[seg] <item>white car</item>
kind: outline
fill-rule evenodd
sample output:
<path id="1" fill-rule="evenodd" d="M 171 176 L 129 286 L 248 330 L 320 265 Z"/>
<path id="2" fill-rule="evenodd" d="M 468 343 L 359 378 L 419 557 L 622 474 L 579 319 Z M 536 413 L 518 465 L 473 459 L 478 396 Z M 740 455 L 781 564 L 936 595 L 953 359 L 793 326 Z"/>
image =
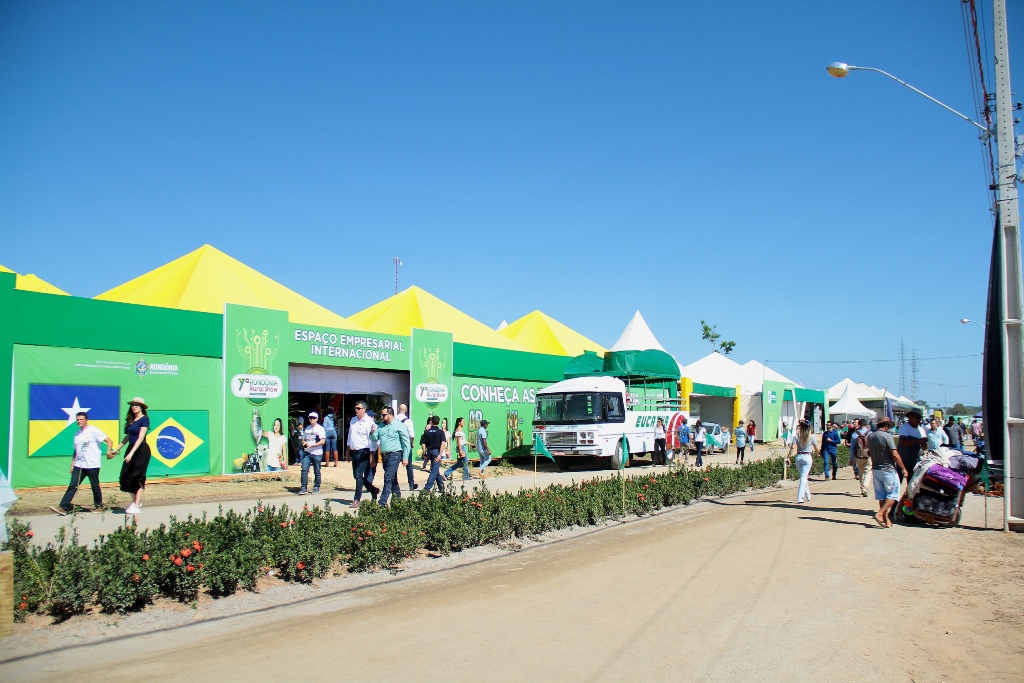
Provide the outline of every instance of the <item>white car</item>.
<path id="1" fill-rule="evenodd" d="M 702 422 L 702 425 L 705 429 L 708 437 L 705 446 L 705 452 L 712 453 L 716 450 L 724 453 L 728 451 L 729 442 L 724 442 L 725 436 L 719 423 L 709 422 Z"/>

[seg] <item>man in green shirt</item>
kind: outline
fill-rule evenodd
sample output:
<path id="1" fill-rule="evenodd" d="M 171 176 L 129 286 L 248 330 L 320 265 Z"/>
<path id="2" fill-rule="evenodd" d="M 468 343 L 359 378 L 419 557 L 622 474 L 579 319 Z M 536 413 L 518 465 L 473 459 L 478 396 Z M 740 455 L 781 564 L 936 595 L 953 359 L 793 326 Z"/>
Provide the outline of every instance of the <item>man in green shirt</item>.
<path id="1" fill-rule="evenodd" d="M 408 465 L 411 461 L 411 445 L 408 430 L 404 424 L 397 421 L 390 407 L 384 407 L 381 411 L 381 417 L 385 425 L 377 428 L 371 437 L 371 448 L 377 447 L 385 467 L 385 477 L 379 502 L 382 506 L 386 505 L 390 494 L 394 492 L 396 498 L 401 496 L 400 486 L 397 482 L 397 473 L 400 465 Z"/>

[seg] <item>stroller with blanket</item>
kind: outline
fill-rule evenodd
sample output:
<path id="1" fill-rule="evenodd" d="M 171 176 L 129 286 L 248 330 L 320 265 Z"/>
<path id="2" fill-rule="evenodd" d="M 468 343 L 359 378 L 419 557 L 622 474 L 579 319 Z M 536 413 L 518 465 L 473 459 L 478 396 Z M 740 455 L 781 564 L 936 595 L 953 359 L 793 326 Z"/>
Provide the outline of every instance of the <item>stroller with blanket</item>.
<path id="1" fill-rule="evenodd" d="M 966 493 L 975 489 L 979 483 L 989 484 L 989 468 L 984 458 L 944 448 L 923 453 L 910 478 L 906 492 L 898 504 L 894 517 L 897 523 L 907 524 L 916 521 L 932 526 L 956 526 L 960 522 L 962 502 Z"/>

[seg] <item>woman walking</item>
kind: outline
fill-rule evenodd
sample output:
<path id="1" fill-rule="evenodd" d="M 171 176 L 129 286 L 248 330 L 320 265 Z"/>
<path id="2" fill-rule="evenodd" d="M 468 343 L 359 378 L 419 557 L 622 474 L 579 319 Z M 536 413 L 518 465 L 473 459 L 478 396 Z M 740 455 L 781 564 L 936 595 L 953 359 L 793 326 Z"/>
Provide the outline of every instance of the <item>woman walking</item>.
<path id="1" fill-rule="evenodd" d="M 140 396 L 131 400 L 125 420 L 125 437 L 113 452 L 115 456 L 125 444 L 129 444 L 129 451 L 124 458 L 119 479 L 120 490 L 133 495 L 133 501 L 125 510 L 125 515 L 140 514 L 143 494 L 145 488 L 147 468 L 151 457 L 151 451 L 146 439 L 150 424 L 148 416 L 148 407 Z"/>
<path id="2" fill-rule="evenodd" d="M 744 464 L 747 439 L 747 432 L 744 426 L 744 422 L 741 420 L 738 424 L 735 430 L 736 458 L 735 464 L 740 465 Z"/>
<path id="3" fill-rule="evenodd" d="M 464 418 L 458 417 L 455 423 L 455 430 L 453 435 L 457 460 L 449 467 L 444 472 L 445 479 L 449 478 L 454 470 L 461 465 L 463 470 L 463 481 L 467 481 L 471 479 L 467 455 L 467 447 L 464 429 Z"/>
<path id="4" fill-rule="evenodd" d="M 707 432 L 700 419 L 698 419 L 695 426 L 695 433 L 696 457 L 695 466 L 699 468 L 704 466 L 702 457 L 707 436 Z"/>
<path id="5" fill-rule="evenodd" d="M 666 450 L 666 432 L 663 419 L 658 417 L 655 429 L 655 440 L 654 451 L 652 455 L 652 466 L 667 465 Z"/>
<path id="6" fill-rule="evenodd" d="M 754 449 L 754 444 L 756 433 L 756 425 L 754 420 L 750 420 L 747 424 L 746 430 L 747 432 L 747 440 L 749 445 L 750 451 L 753 455 Z"/>
<path id="7" fill-rule="evenodd" d="M 283 433 L 283 424 L 281 418 L 275 418 L 273 425 L 273 434 L 265 434 L 268 440 L 267 467 L 267 471 L 279 471 L 283 469 L 287 469 L 287 450 L 288 436 Z"/>
<path id="8" fill-rule="evenodd" d="M 813 454 L 817 452 L 817 444 L 811 433 L 811 427 L 807 421 L 801 420 L 797 427 L 795 436 L 790 443 L 786 458 L 787 466 L 790 462 L 790 456 L 795 448 L 797 453 L 795 461 L 800 474 L 800 481 L 798 489 L 798 503 L 808 502 L 811 497 L 808 478 L 812 463 Z"/>

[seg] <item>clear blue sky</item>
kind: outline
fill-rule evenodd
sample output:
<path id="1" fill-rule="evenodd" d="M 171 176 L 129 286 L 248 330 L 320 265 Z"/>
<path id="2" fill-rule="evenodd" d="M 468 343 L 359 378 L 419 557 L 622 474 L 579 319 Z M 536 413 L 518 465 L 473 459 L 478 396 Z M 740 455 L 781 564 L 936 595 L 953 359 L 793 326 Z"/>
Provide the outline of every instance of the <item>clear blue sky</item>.
<path id="1" fill-rule="evenodd" d="M 491 326 L 539 309 L 609 346 L 638 308 L 664 345 L 686 364 L 705 354 L 698 320 L 706 318 L 737 343 L 736 360 L 760 359 L 807 386 L 827 386 L 845 377 L 898 388 L 896 363 L 793 363 L 789 360 L 895 359 L 900 338 L 923 359 L 978 354 L 983 332 L 958 318 L 983 319 L 992 224 L 979 146 L 972 127 L 880 75 L 859 72 L 840 82 L 824 71 L 833 59 L 884 68 L 967 113 L 973 107 L 958 1 L 746 2 L 201 3 L 1 3 L 0 20 L 0 263 L 21 273 L 32 272 L 77 295 L 94 296 L 208 242 L 344 316 L 393 293 L 392 256 L 402 257 L 401 285 L 417 284 Z M 919 361 L 920 398 L 980 403 L 980 357 Z M 1024 7 L 1010 2 L 1012 71 L 1024 84 Z"/>

